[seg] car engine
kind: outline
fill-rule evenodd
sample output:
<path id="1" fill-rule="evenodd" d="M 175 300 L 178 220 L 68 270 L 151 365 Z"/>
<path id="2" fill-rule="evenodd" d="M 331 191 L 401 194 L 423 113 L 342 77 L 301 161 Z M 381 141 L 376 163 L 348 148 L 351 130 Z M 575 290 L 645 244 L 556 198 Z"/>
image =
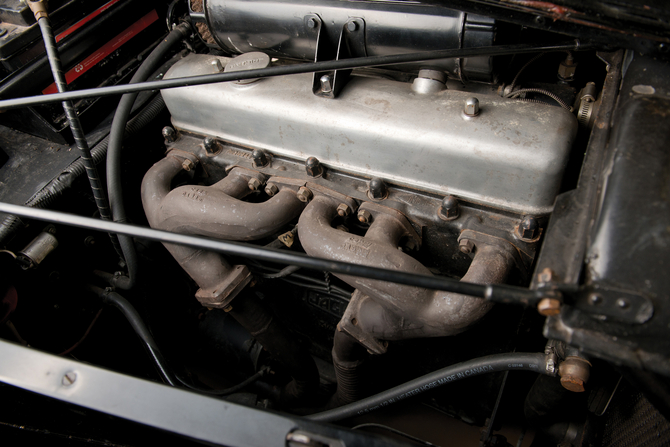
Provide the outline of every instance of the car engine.
<path id="1" fill-rule="evenodd" d="M 0 223 L 1 263 L 0 391 L 6 403 L 0 417 L 2 436 L 9 440 L 124 445 L 177 440 L 186 444 L 322 446 L 354 445 L 607 446 L 667 445 L 670 441 L 670 358 L 668 162 L 670 8 L 636 2 L 422 1 L 99 0 L 23 1 L 0 1 Z"/>

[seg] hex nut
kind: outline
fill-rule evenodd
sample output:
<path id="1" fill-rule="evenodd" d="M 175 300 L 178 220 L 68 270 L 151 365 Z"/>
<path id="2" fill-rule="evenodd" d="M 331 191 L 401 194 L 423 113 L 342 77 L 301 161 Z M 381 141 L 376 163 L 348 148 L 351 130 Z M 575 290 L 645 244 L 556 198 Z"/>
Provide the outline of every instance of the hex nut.
<path id="1" fill-rule="evenodd" d="M 216 139 L 210 137 L 206 137 L 203 141 L 203 146 L 208 156 L 210 156 L 217 155 L 221 150 L 222 149 L 220 144 L 218 143 Z"/>
<path id="2" fill-rule="evenodd" d="M 444 198 L 440 207 L 438 211 L 438 217 L 443 220 L 448 221 L 454 220 L 460 216 L 460 208 L 458 200 L 456 197 L 450 195 Z"/>
<path id="3" fill-rule="evenodd" d="M 274 184 L 272 183 L 268 183 L 265 188 L 265 193 L 270 197 L 272 197 L 278 193 L 279 191 L 278 187 Z"/>
<path id="4" fill-rule="evenodd" d="M 306 203 L 310 201 L 313 196 L 313 193 L 308 188 L 304 187 L 300 187 L 300 188 L 296 195 L 298 199 L 302 202 Z"/>
<path id="5" fill-rule="evenodd" d="M 467 99 L 465 105 L 464 109 L 464 113 L 466 116 L 473 117 L 479 115 L 480 111 L 480 107 L 478 99 L 474 97 L 472 97 Z"/>
<path id="6" fill-rule="evenodd" d="M 324 75 L 320 77 L 321 90 L 325 93 L 331 93 L 332 91 L 332 80 L 330 76 L 328 75 Z"/>
<path id="7" fill-rule="evenodd" d="M 344 217 L 348 216 L 351 212 L 351 208 L 347 205 L 343 203 L 341 203 L 337 208 L 337 212 L 339 216 Z"/>
<path id="8" fill-rule="evenodd" d="M 186 171 L 190 171 L 195 168 L 195 164 L 189 159 L 185 159 L 182 163 L 182 168 Z"/>
<path id="9" fill-rule="evenodd" d="M 540 235 L 540 227 L 538 221 L 534 217 L 526 216 L 519 224 L 517 228 L 517 234 L 522 241 L 526 242 L 530 242 L 536 240 Z"/>
<path id="10" fill-rule="evenodd" d="M 376 200 L 382 200 L 388 197 L 388 189 L 385 183 L 382 179 L 378 178 L 372 178 L 369 183 L 369 197 Z"/>
<path id="11" fill-rule="evenodd" d="M 323 175 L 324 169 L 319 160 L 315 157 L 309 157 L 305 163 L 306 173 L 311 177 L 319 177 Z"/>
<path id="12" fill-rule="evenodd" d="M 308 28 L 314 29 L 317 25 L 317 23 L 316 19 L 312 18 L 310 18 L 309 20 L 308 18 L 307 24 Z"/>
<path id="13" fill-rule="evenodd" d="M 469 254 L 473 252 L 475 248 L 475 245 L 473 241 L 468 239 L 461 239 L 459 242 L 459 249 L 462 253 L 467 254 Z"/>
<path id="14" fill-rule="evenodd" d="M 358 25 L 355 21 L 351 20 L 353 21 L 348 22 L 346 26 L 348 31 L 353 32 L 354 32 L 358 29 Z"/>
<path id="15" fill-rule="evenodd" d="M 372 216 L 370 212 L 366 210 L 363 209 L 358 211 L 357 217 L 360 222 L 364 224 L 368 224 L 372 221 Z"/>
<path id="16" fill-rule="evenodd" d="M 257 191 L 261 186 L 261 183 L 257 178 L 253 177 L 249 180 L 248 185 L 249 189 L 253 191 Z"/>
<path id="17" fill-rule="evenodd" d="M 177 134 L 174 128 L 170 127 L 171 126 L 167 126 L 162 129 L 162 135 L 167 143 L 172 143 L 176 141 Z"/>
<path id="18" fill-rule="evenodd" d="M 574 79 L 575 76 L 577 63 L 574 61 L 573 57 L 569 55 L 560 63 L 558 71 L 558 75 L 559 79 L 566 81 L 570 81 Z"/>
<path id="19" fill-rule="evenodd" d="M 537 308 L 539 313 L 545 317 L 557 315 L 560 313 L 561 306 L 561 302 L 557 299 L 553 298 L 543 298 L 538 304 Z"/>
<path id="20" fill-rule="evenodd" d="M 268 165 L 269 163 L 268 157 L 264 151 L 259 149 L 257 149 L 252 152 L 252 156 L 254 164 L 257 167 L 264 167 Z"/>
<path id="21" fill-rule="evenodd" d="M 580 357 L 574 356 L 569 356 L 559 365 L 559 373 L 561 385 L 566 389 L 573 392 L 585 392 L 585 384 L 588 380 L 590 376 L 590 371 L 591 365 L 589 361 Z"/>

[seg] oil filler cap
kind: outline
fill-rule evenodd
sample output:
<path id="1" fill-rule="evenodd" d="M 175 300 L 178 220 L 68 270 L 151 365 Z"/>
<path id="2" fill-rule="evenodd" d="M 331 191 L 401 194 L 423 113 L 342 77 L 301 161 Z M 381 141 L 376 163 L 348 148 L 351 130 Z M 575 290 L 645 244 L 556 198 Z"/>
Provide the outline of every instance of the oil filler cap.
<path id="1" fill-rule="evenodd" d="M 226 65 L 224 69 L 224 73 L 230 73 L 256 69 L 267 68 L 270 64 L 270 58 L 267 54 L 260 52 L 249 52 L 236 57 L 231 60 Z M 254 79 L 248 79 L 236 81 L 237 84 L 248 84 L 259 81 L 259 77 Z"/>

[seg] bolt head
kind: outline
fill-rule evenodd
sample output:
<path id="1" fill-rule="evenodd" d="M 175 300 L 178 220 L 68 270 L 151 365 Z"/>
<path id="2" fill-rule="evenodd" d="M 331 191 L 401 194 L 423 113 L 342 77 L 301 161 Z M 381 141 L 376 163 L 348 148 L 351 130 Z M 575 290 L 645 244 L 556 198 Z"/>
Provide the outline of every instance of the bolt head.
<path id="1" fill-rule="evenodd" d="M 543 298 L 538 304 L 538 311 L 541 315 L 546 316 L 552 316 L 560 314 L 561 305 L 560 301 L 554 298 Z"/>
<path id="2" fill-rule="evenodd" d="M 73 385 L 77 379 L 77 373 L 73 371 L 68 371 L 62 378 L 62 382 L 61 380 L 62 385 L 68 387 Z"/>
<path id="3" fill-rule="evenodd" d="M 171 126 L 167 126 L 162 129 L 162 134 L 164 138 L 167 143 L 172 143 L 176 141 L 177 134 L 174 128 L 170 127 Z"/>
<path id="4" fill-rule="evenodd" d="M 186 171 L 190 171 L 195 168 L 195 164 L 189 159 L 185 159 L 182 164 L 182 168 Z"/>
<path id="5" fill-rule="evenodd" d="M 546 284 L 552 282 L 554 273 L 553 272 L 550 268 L 546 268 L 542 270 L 542 272 L 538 274 L 538 282 L 542 284 Z"/>
<path id="6" fill-rule="evenodd" d="M 324 75 L 320 77 L 321 89 L 324 93 L 331 93 L 332 91 L 332 80 L 330 76 L 328 75 Z"/>
<path id="7" fill-rule="evenodd" d="M 220 145 L 216 139 L 210 137 L 206 137 L 203 141 L 203 146 L 206 151 L 208 155 L 214 155 L 218 154 L 221 150 L 221 146 Z"/>
<path id="8" fill-rule="evenodd" d="M 460 214 L 460 208 L 458 200 L 456 197 L 450 195 L 444 198 L 438 212 L 438 216 L 442 219 L 446 221 L 452 220 L 458 218 Z"/>
<path id="9" fill-rule="evenodd" d="M 305 165 L 307 174 L 311 177 L 318 177 L 322 175 L 324 170 L 323 166 L 322 166 L 317 158 L 313 157 L 309 157 L 306 161 Z"/>
<path id="10" fill-rule="evenodd" d="M 343 203 L 340 203 L 337 208 L 337 212 L 339 216 L 344 217 L 348 216 L 351 212 L 351 208 L 347 205 Z"/>
<path id="11" fill-rule="evenodd" d="M 371 178 L 369 185 L 369 196 L 373 199 L 377 200 L 381 200 L 385 199 L 388 195 L 388 191 L 387 187 L 385 183 L 382 179 L 378 178 Z"/>
<path id="12" fill-rule="evenodd" d="M 539 237 L 540 233 L 540 227 L 538 222 L 535 218 L 527 216 L 519 224 L 517 233 L 521 240 L 526 241 L 532 241 Z"/>
<path id="13" fill-rule="evenodd" d="M 253 191 L 257 191 L 260 187 L 261 186 L 261 182 L 256 178 L 251 178 L 248 183 L 248 185 L 249 189 Z"/>
<path id="14" fill-rule="evenodd" d="M 211 64 L 214 68 L 216 72 L 220 72 L 224 70 L 224 68 L 220 60 L 219 59 L 215 59 L 211 61 Z"/>
<path id="15" fill-rule="evenodd" d="M 267 166 L 268 162 L 268 159 L 266 154 L 263 150 L 257 149 L 252 152 L 252 157 L 254 161 L 255 166 L 258 167 L 262 167 Z"/>
<path id="16" fill-rule="evenodd" d="M 603 300 L 602 296 L 596 293 L 592 293 L 591 295 L 590 293 L 588 300 L 589 300 L 589 304 L 594 305 L 602 304 Z"/>
<path id="17" fill-rule="evenodd" d="M 475 250 L 475 246 L 474 242 L 468 239 L 461 239 L 459 242 L 459 248 L 461 252 L 465 254 L 469 254 L 473 252 Z"/>
<path id="18" fill-rule="evenodd" d="M 354 21 L 349 21 L 346 26 L 348 31 L 353 32 L 357 30 L 358 28 L 358 24 Z"/>
<path id="19" fill-rule="evenodd" d="M 359 210 L 357 214 L 357 217 L 360 222 L 364 224 L 369 224 L 372 220 L 372 216 L 370 212 L 366 210 Z"/>
<path id="20" fill-rule="evenodd" d="M 308 188 L 304 187 L 300 187 L 299 191 L 297 192 L 297 196 L 300 201 L 306 203 L 310 201 L 313 196 L 313 193 Z"/>
<path id="21" fill-rule="evenodd" d="M 629 301 L 623 298 L 619 298 L 616 302 L 617 306 L 621 309 L 627 309 L 631 306 L 630 305 Z"/>
<path id="22" fill-rule="evenodd" d="M 317 23 L 316 19 L 312 18 L 310 18 L 307 22 L 307 26 L 312 29 L 316 27 L 317 25 Z"/>
<path id="23" fill-rule="evenodd" d="M 464 111 L 465 115 L 472 117 L 476 116 L 479 114 L 480 110 L 479 102 L 477 98 L 473 97 L 466 99 Z"/>
<path id="24" fill-rule="evenodd" d="M 278 188 L 275 184 L 271 183 L 268 183 L 265 188 L 265 193 L 270 197 L 272 197 L 278 193 Z"/>

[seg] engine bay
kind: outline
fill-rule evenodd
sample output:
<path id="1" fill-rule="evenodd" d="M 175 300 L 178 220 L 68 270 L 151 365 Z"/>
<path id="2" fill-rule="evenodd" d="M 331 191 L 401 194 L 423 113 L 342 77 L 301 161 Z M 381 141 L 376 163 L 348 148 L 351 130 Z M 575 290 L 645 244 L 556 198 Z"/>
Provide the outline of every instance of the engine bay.
<path id="1" fill-rule="evenodd" d="M 349 445 L 612 446 L 665 445 L 670 441 L 670 352 L 667 265 L 670 261 L 665 140 L 668 129 L 667 31 L 650 18 L 644 35 L 639 20 L 618 18 L 622 33 L 595 24 L 532 2 L 506 2 L 228 1 L 34 1 L 1 3 L 0 57 L 4 79 L 0 84 L 0 245 L 2 306 L 0 392 L 10 404 L 0 415 L 7 440 L 70 438 L 66 445 L 80 445 L 88 439 L 113 445 L 139 445 L 158 440 L 225 445 Z M 595 2 L 583 13 L 596 22 L 610 19 Z M 656 6 L 653 12 L 660 21 L 670 13 Z M 56 400 L 80 406 L 60 408 Z"/>

